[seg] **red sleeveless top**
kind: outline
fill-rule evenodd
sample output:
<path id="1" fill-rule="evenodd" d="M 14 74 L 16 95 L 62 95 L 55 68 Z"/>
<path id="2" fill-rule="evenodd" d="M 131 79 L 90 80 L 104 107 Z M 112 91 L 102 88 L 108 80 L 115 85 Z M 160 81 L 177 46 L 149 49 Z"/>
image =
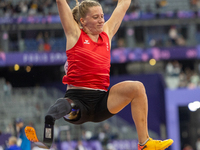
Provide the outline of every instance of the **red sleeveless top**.
<path id="1" fill-rule="evenodd" d="M 81 87 L 85 87 L 95 89 L 99 89 L 107 91 L 110 84 L 110 48 L 109 39 L 106 33 L 104 32 L 100 33 L 99 38 L 97 43 L 91 40 L 89 36 L 82 30 L 81 29 L 81 34 L 77 42 L 74 47 L 66 51 L 68 67 L 65 68 L 67 73 L 63 78 L 62 82 L 65 84 Z"/>

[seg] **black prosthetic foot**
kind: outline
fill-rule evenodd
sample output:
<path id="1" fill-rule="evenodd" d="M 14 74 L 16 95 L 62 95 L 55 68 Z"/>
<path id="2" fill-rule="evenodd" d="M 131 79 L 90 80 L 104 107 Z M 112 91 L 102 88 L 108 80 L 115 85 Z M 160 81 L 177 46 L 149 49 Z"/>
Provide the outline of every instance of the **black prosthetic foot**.
<path id="1" fill-rule="evenodd" d="M 43 141 L 46 145 L 50 147 L 51 146 L 53 142 L 54 130 L 54 126 L 55 120 L 52 116 L 48 115 L 44 117 L 46 118 L 45 119 L 44 134 Z"/>

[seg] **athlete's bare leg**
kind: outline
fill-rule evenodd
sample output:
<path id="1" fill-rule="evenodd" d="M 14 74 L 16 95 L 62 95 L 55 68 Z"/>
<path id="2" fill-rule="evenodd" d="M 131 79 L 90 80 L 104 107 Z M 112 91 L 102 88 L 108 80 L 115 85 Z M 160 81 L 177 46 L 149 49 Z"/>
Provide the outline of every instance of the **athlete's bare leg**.
<path id="1" fill-rule="evenodd" d="M 115 114 L 117 113 L 130 103 L 131 103 L 131 106 L 132 116 L 135 123 L 138 136 L 139 143 L 144 143 L 149 137 L 147 123 L 147 119 L 148 105 L 146 93 L 145 89 L 142 83 L 137 81 L 125 81 L 117 84 L 112 87 L 111 87 L 108 98 L 108 102 L 107 103 L 108 109 L 111 113 Z"/>

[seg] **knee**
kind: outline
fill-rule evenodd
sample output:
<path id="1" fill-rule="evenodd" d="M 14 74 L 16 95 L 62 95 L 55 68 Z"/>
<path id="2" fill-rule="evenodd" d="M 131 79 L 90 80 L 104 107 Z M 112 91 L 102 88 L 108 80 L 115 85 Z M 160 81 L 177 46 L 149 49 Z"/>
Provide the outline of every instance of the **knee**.
<path id="1" fill-rule="evenodd" d="M 129 90 L 128 89 L 132 92 L 136 93 L 141 92 L 145 92 L 145 88 L 143 83 L 139 81 L 125 81 L 125 84 L 124 84 L 126 88 L 125 90 Z"/>
<path id="2" fill-rule="evenodd" d="M 146 93 L 145 87 L 143 83 L 139 81 L 135 81 L 136 86 L 135 84 L 137 92 L 140 93 Z"/>
<path id="3" fill-rule="evenodd" d="M 133 95 L 135 96 L 133 97 L 139 97 L 143 95 L 146 95 L 146 92 L 145 87 L 143 83 L 139 81 L 132 81 L 132 85 L 131 86 L 133 87 L 131 87 Z"/>
<path id="4" fill-rule="evenodd" d="M 144 96 L 146 95 L 146 91 L 144 86 L 142 82 L 138 81 L 123 81 L 121 87 L 123 88 L 119 88 L 122 90 L 123 96 L 129 97 L 127 98 L 130 99 L 130 98 L 133 99 L 139 97 Z"/>

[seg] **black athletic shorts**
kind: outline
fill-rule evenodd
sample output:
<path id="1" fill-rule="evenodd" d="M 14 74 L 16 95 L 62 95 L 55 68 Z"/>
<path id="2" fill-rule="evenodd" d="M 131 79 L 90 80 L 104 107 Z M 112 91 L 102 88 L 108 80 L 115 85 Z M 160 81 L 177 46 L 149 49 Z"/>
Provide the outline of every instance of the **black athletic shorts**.
<path id="1" fill-rule="evenodd" d="M 85 122 L 91 121 L 92 122 L 100 122 L 105 120 L 113 116 L 115 114 L 111 114 L 108 109 L 107 106 L 107 102 L 109 91 L 91 90 L 75 89 L 71 89 L 66 91 L 65 98 L 67 98 L 71 99 L 80 110 L 80 119 L 73 121 L 72 121 L 65 119 L 67 121 L 74 124 L 81 124 Z"/>

